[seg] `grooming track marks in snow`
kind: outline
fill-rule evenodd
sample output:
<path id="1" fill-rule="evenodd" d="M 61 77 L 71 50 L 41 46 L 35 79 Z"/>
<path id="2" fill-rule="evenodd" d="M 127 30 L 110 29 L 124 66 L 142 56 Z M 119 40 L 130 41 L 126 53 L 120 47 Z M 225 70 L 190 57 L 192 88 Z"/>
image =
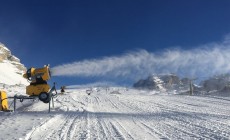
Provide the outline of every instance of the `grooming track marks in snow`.
<path id="1" fill-rule="evenodd" d="M 169 95 L 151 95 L 147 93 L 140 93 L 140 91 L 130 89 L 127 91 L 124 89 L 120 89 L 118 94 L 109 94 L 113 91 L 106 92 L 103 88 L 99 91 L 94 91 L 90 96 L 86 94 L 85 89 L 73 90 L 68 90 L 66 94 L 58 96 L 55 100 L 55 108 L 49 113 L 47 113 L 48 105 L 41 102 L 35 102 L 30 106 L 21 109 L 13 113 L 1 113 L 0 116 L 1 121 L 0 126 L 1 134 L 0 139 L 19 139 L 34 140 L 47 139 L 54 140 L 59 139 L 63 140 L 82 139 L 117 139 L 121 140 L 126 139 L 133 139 L 137 140 L 142 139 L 230 139 L 230 107 L 230 98 L 228 97 L 195 96 Z"/>

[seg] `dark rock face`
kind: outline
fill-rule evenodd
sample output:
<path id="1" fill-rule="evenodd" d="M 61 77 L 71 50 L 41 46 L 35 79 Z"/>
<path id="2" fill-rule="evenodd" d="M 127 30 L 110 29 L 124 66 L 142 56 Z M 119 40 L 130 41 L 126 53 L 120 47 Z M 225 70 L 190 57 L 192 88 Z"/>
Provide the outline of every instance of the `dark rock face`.
<path id="1" fill-rule="evenodd" d="M 230 96 L 230 85 L 227 85 L 220 91 L 224 93 L 229 93 Z"/>
<path id="2" fill-rule="evenodd" d="M 144 80 L 140 80 L 136 83 L 134 83 L 133 87 L 141 89 L 149 89 L 150 90 L 157 89 L 157 84 L 153 79 L 152 80 L 150 76 L 148 79 Z"/>
<path id="3" fill-rule="evenodd" d="M 230 75 L 228 74 L 223 74 L 225 75 L 221 75 L 213 77 L 202 82 L 202 88 L 203 86 L 204 90 L 209 91 L 214 91 L 212 90 L 220 91 L 227 87 L 228 86 L 230 82 Z"/>
<path id="4" fill-rule="evenodd" d="M 175 75 L 164 75 L 160 77 L 160 80 L 161 78 L 164 83 L 164 85 L 166 88 L 170 88 L 174 86 L 175 85 L 180 85 L 181 82 L 180 81 L 179 77 Z"/>
<path id="5" fill-rule="evenodd" d="M 225 81 L 223 81 L 220 79 L 211 79 L 204 81 L 203 86 L 204 89 L 208 91 L 216 90 L 220 90 L 224 88 L 225 84 Z"/>
<path id="6" fill-rule="evenodd" d="M 134 83 L 133 87 L 140 89 L 159 90 L 165 90 L 172 87 L 176 85 L 180 85 L 181 83 L 181 82 L 178 76 L 171 74 L 167 75 L 156 75 L 158 76 L 154 75 L 150 76 L 146 79 L 144 80 L 142 79 L 138 81 L 135 83 Z"/>
<path id="7" fill-rule="evenodd" d="M 11 57 L 11 53 L 10 50 L 7 49 L 4 45 L 0 43 L 0 62 L 3 62 L 3 60 L 7 60 L 10 55 Z"/>
<path id="8" fill-rule="evenodd" d="M 185 85 L 189 85 L 191 80 L 188 78 L 182 78 L 181 80 L 181 84 Z"/>

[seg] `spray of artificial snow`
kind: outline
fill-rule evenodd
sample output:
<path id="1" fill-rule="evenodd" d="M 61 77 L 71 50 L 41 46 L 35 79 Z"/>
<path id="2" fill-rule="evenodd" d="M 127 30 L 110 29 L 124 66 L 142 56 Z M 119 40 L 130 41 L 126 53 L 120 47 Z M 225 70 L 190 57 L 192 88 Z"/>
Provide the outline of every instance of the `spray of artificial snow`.
<path id="1" fill-rule="evenodd" d="M 130 52 L 119 56 L 105 57 L 104 58 L 78 61 L 72 63 L 60 65 L 52 68 L 51 71 L 53 76 L 68 76 L 91 77 L 115 77 L 113 78 L 121 77 L 126 78 L 135 79 L 146 76 L 150 74 L 169 73 L 173 73 L 178 74 L 184 76 L 202 76 L 206 77 L 211 76 L 216 74 L 220 74 L 230 72 L 230 39 L 226 38 L 223 42 L 219 43 L 213 43 L 195 47 L 200 49 L 185 50 L 177 49 L 171 50 L 167 50 L 161 53 L 155 53 L 149 52 L 145 50 L 141 50 L 134 52 Z"/>
<path id="2" fill-rule="evenodd" d="M 81 88 L 96 87 L 105 87 L 112 86 L 116 86 L 116 84 L 112 82 L 96 82 L 94 83 L 90 83 L 82 85 L 73 85 L 65 86 L 65 89 L 76 89 Z"/>

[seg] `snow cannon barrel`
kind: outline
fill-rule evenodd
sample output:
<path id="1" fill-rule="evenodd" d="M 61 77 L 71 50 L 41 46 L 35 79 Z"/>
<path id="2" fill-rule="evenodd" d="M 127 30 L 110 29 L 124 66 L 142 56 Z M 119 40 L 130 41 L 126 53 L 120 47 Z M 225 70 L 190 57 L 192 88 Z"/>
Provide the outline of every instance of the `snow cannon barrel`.
<path id="1" fill-rule="evenodd" d="M 23 77 L 35 83 L 36 81 L 37 83 L 37 80 L 43 81 L 47 81 L 51 78 L 51 74 L 49 69 L 49 65 L 46 65 L 42 68 L 33 68 L 33 67 L 27 70 L 25 74 L 24 73 Z"/>

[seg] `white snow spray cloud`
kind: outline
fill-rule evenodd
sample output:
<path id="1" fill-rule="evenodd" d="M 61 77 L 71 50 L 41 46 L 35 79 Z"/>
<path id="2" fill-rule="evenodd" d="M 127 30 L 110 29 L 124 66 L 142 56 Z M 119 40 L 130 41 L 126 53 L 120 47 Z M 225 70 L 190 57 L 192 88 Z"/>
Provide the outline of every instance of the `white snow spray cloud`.
<path id="1" fill-rule="evenodd" d="M 52 68 L 51 72 L 53 76 L 68 76 L 91 77 L 97 77 L 124 78 L 129 79 L 136 80 L 140 78 L 144 78 L 150 74 L 154 74 L 173 73 L 186 77 L 194 77 L 199 76 L 208 77 L 213 75 L 226 73 L 230 72 L 230 37 L 228 36 L 222 42 L 216 43 L 212 43 L 199 46 L 194 49 L 188 50 L 177 49 L 169 50 L 162 52 L 155 53 L 144 50 L 140 50 L 128 53 L 118 56 L 104 57 L 104 58 L 79 61 L 67 64 L 60 65 Z"/>
<path id="2" fill-rule="evenodd" d="M 66 86 L 66 89 L 72 89 L 81 88 L 96 87 L 105 87 L 112 86 L 116 86 L 116 84 L 112 82 L 106 82 L 108 81 L 104 82 L 100 82 L 90 83 L 79 85 L 72 85 Z"/>

